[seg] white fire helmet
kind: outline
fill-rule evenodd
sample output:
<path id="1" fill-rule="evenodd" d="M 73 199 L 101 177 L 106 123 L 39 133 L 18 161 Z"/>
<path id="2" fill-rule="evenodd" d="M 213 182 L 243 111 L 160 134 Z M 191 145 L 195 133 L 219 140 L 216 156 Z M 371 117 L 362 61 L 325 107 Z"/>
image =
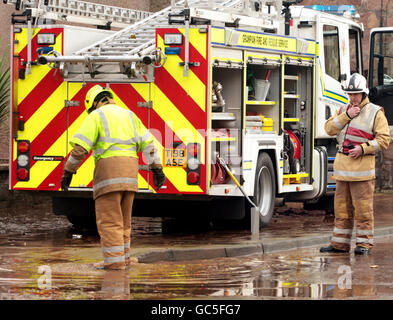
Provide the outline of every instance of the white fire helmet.
<path id="1" fill-rule="evenodd" d="M 353 73 L 355 74 L 352 74 L 349 80 L 343 90 L 349 94 L 350 93 L 361 93 L 363 92 L 368 95 L 369 94 L 369 90 L 367 87 L 367 82 L 365 78 L 365 77 L 358 73 Z"/>

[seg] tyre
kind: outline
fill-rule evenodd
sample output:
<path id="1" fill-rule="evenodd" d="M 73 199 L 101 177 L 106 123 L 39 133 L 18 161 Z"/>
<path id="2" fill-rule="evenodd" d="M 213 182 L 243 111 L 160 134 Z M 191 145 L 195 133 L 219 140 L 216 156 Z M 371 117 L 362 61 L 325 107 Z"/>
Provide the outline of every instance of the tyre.
<path id="1" fill-rule="evenodd" d="M 257 165 L 255 180 L 254 202 L 258 207 L 259 209 L 260 227 L 264 227 L 269 224 L 273 215 L 275 201 L 276 191 L 276 185 L 274 167 L 270 156 L 264 152 L 259 155 Z"/>

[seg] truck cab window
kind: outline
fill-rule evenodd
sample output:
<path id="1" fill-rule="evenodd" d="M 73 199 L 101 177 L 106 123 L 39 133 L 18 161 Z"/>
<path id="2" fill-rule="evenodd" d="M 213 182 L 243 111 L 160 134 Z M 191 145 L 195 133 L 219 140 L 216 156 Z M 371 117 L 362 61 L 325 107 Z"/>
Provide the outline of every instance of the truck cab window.
<path id="1" fill-rule="evenodd" d="M 340 74 L 340 60 L 339 45 L 338 28 L 334 26 L 324 25 L 323 28 L 324 50 L 325 70 L 326 74 L 327 74 L 339 82 Z"/>
<path id="2" fill-rule="evenodd" d="M 373 38 L 371 43 L 372 47 L 371 49 L 372 55 L 372 87 L 383 85 L 393 85 L 393 32 L 378 32 L 373 35 Z"/>
<path id="3" fill-rule="evenodd" d="M 362 74 L 360 66 L 360 60 L 359 47 L 360 49 L 359 42 L 359 31 L 354 29 L 349 29 L 349 44 L 350 64 L 350 74 L 357 73 L 358 73 Z"/>

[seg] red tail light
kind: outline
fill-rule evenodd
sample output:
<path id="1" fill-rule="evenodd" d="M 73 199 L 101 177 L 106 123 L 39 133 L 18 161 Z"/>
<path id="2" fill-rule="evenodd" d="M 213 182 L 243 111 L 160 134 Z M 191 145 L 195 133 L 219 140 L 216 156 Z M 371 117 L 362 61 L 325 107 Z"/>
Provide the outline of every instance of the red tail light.
<path id="1" fill-rule="evenodd" d="M 198 173 L 196 172 L 189 172 L 187 176 L 187 182 L 190 184 L 197 184 L 199 180 L 199 176 L 200 177 Z"/>
<path id="2" fill-rule="evenodd" d="M 188 152 L 191 157 L 195 157 L 195 159 L 198 155 L 199 151 L 199 145 L 197 144 L 190 144 L 188 147 Z"/>
<path id="3" fill-rule="evenodd" d="M 18 141 L 17 142 L 17 165 L 16 172 L 17 180 L 20 181 L 28 181 L 29 179 L 30 161 L 30 141 L 26 140 L 20 140 Z"/>
<path id="4" fill-rule="evenodd" d="M 197 143 L 189 143 L 187 146 L 187 184 L 192 185 L 199 185 L 200 183 L 200 173 L 201 167 L 200 152 L 200 145 Z"/>
<path id="5" fill-rule="evenodd" d="M 19 180 L 27 180 L 27 179 L 29 175 L 28 170 L 23 168 L 22 169 L 18 169 L 17 174 L 17 176 Z"/>
<path id="6" fill-rule="evenodd" d="M 18 151 L 22 153 L 26 153 L 29 149 L 29 144 L 25 141 L 21 141 L 23 142 L 19 142 L 18 145 Z"/>

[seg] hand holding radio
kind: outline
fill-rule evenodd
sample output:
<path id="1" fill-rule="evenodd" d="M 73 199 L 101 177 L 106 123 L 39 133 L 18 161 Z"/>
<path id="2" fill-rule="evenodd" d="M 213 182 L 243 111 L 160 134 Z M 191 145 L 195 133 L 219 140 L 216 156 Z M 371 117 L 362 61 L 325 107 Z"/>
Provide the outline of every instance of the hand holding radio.
<path id="1" fill-rule="evenodd" d="M 353 106 L 347 110 L 347 112 L 348 116 L 352 119 L 357 116 L 360 112 L 360 108 L 356 106 Z"/>

